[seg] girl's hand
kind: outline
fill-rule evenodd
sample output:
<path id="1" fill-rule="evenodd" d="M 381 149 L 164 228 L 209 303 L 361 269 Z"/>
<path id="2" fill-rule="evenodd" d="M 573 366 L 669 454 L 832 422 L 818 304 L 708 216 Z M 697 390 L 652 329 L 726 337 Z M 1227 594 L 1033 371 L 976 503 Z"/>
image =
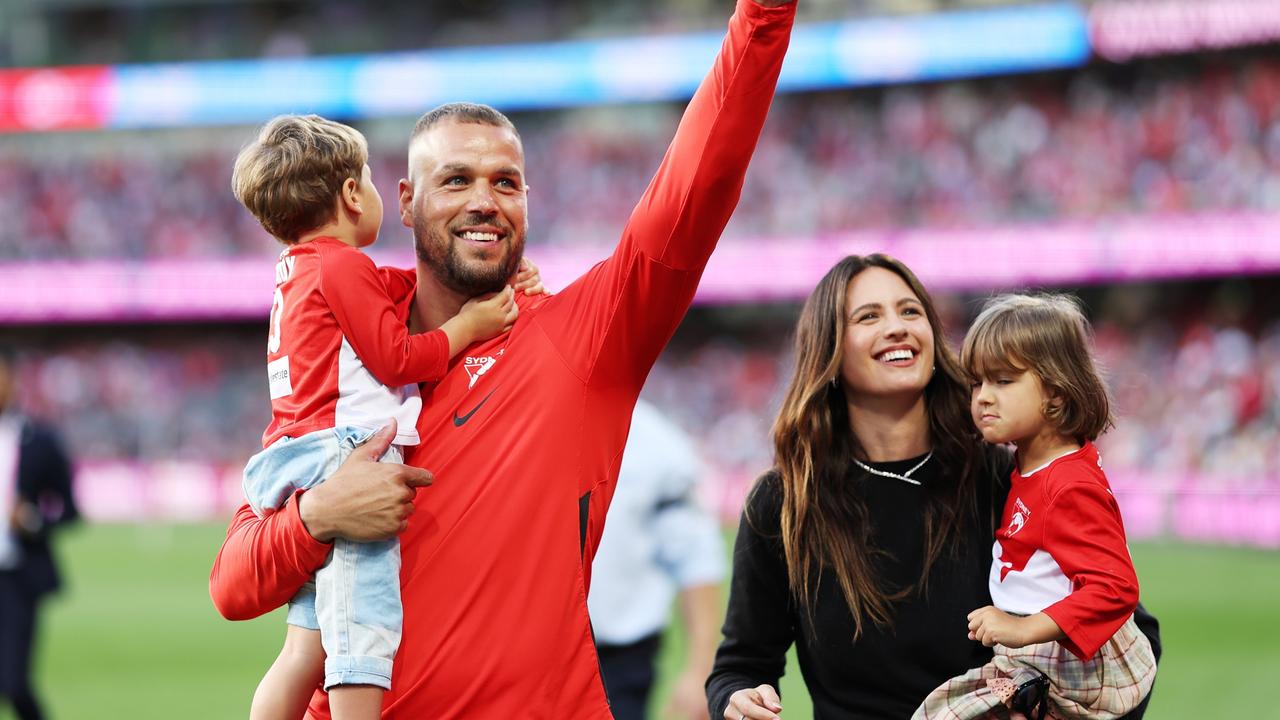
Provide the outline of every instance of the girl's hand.
<path id="1" fill-rule="evenodd" d="M 968 614 L 969 639 L 978 641 L 988 648 L 998 644 L 1011 648 L 1019 648 L 1025 645 L 1018 631 L 1017 622 L 1018 618 L 1013 617 L 993 606 L 986 606 Z"/>
<path id="2" fill-rule="evenodd" d="M 511 284 L 516 292 L 523 292 L 527 295 L 544 294 L 546 291 L 541 279 L 539 270 L 535 264 L 527 258 L 522 258 L 520 266 L 511 280 Z"/>
<path id="3" fill-rule="evenodd" d="M 732 694 L 723 715 L 725 720 L 781 720 L 776 713 L 781 712 L 782 708 L 779 697 L 772 686 L 765 684 L 752 689 L 743 689 Z"/>
<path id="4" fill-rule="evenodd" d="M 989 647 L 999 644 L 1009 648 L 1021 648 L 1029 645 L 1064 639 L 1066 635 L 1052 618 L 1042 612 L 1023 617 L 1010 615 L 992 606 L 987 606 L 974 611 L 968 615 L 969 623 L 969 639 L 976 640 Z"/>

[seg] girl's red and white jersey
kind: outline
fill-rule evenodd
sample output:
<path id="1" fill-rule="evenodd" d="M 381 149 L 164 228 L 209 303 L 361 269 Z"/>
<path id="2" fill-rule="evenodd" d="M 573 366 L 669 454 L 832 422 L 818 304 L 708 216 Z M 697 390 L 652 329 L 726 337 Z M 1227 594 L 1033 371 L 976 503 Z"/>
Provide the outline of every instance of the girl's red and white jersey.
<path id="1" fill-rule="evenodd" d="M 416 426 L 422 403 L 416 383 L 438 381 L 448 367 L 448 339 L 441 330 L 412 336 L 388 294 L 387 278 L 364 253 L 333 238 L 320 238 L 286 248 L 276 266 L 276 287 L 270 322 L 267 363 L 273 418 L 263 437 L 264 448 L 283 436 L 296 436 L 341 425 L 377 429 L 394 417 L 399 424 L 395 444 L 413 445 L 419 442 Z"/>
<path id="2" fill-rule="evenodd" d="M 1138 600 L 1138 582 L 1127 547 L 1120 511 L 1101 467 L 1099 454 L 1091 442 L 1024 476 L 1015 469 L 1000 528 L 996 534 L 989 585 L 993 604 L 1004 611 L 1025 615 L 1046 612 L 1061 628 L 1068 638 L 1061 643 L 1084 660 L 1094 655 L 1135 610 Z"/>

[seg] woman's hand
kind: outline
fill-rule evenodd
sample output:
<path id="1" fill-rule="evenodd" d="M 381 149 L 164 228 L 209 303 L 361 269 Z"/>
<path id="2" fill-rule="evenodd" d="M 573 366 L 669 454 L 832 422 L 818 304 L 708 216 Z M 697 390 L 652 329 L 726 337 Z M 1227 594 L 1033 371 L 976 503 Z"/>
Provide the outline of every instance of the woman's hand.
<path id="1" fill-rule="evenodd" d="M 778 714 L 782 709 L 780 699 L 775 689 L 771 686 L 766 684 L 752 689 L 739 690 L 731 695 L 729 703 L 724 712 L 724 720 L 780 720 Z"/>

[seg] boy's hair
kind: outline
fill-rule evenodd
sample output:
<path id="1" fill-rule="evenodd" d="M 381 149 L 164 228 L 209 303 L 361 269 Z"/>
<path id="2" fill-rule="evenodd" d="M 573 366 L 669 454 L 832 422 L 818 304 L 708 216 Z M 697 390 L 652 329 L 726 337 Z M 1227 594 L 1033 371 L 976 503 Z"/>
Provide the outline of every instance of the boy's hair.
<path id="1" fill-rule="evenodd" d="M 304 234 L 334 220 L 336 216 L 336 200 L 345 181 L 350 178 L 359 183 L 368 157 L 367 142 L 361 133 L 351 127 L 313 115 L 285 115 L 274 118 L 263 126 L 256 140 L 244 148 L 236 159 L 232 179 L 232 188 L 236 198 L 254 215 L 268 232 L 283 243 L 293 244 Z"/>
<path id="2" fill-rule="evenodd" d="M 1090 349 L 1091 332 L 1078 301 L 1073 297 L 1055 294 L 1029 295 L 1011 294 L 997 297 L 988 301 L 965 337 L 960 361 L 971 378 L 986 378 L 1003 371 L 1018 373 L 1029 370 L 1037 375 L 1051 398 L 1044 409 L 1045 417 L 1064 435 L 1079 440 L 1094 440 L 1113 425 L 1112 400 Z"/>

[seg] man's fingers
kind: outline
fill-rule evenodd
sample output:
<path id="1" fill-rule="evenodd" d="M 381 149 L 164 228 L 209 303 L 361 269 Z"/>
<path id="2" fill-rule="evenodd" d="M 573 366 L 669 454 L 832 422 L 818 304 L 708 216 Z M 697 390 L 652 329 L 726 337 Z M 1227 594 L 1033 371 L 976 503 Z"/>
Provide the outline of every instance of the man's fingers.
<path id="1" fill-rule="evenodd" d="M 409 488 L 424 487 L 433 484 L 433 474 L 429 471 L 421 468 L 405 465 L 402 480 L 405 485 Z"/>
<path id="2" fill-rule="evenodd" d="M 389 420 L 388 424 L 372 434 L 366 442 L 352 451 L 351 455 L 360 457 L 365 460 L 376 461 L 389 449 L 397 433 L 397 423 L 394 418 Z"/>

